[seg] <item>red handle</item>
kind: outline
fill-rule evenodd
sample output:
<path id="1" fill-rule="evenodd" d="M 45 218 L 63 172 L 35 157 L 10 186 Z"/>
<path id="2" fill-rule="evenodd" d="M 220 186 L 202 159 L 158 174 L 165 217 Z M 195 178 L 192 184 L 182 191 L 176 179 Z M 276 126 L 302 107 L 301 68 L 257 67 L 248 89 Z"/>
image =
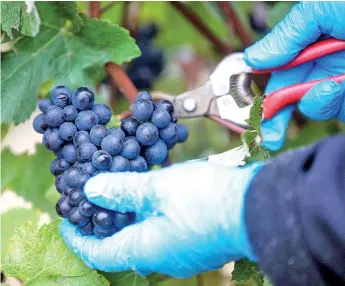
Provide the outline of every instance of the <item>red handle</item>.
<path id="1" fill-rule="evenodd" d="M 266 97 L 263 104 L 263 115 L 264 119 L 268 119 L 272 118 L 275 114 L 283 108 L 289 105 L 297 103 L 308 91 L 318 83 L 324 80 L 333 80 L 341 84 L 345 79 L 345 73 L 337 76 L 311 81 L 305 83 L 292 85 L 282 89 L 273 92 Z"/>
<path id="2" fill-rule="evenodd" d="M 251 73 L 258 74 L 265 74 L 269 73 L 288 69 L 321 57 L 337 52 L 345 50 L 345 41 L 332 38 L 324 40 L 322 40 L 314 43 L 310 45 L 303 50 L 289 63 L 285 65 L 278 68 L 259 70 L 253 69 Z"/>

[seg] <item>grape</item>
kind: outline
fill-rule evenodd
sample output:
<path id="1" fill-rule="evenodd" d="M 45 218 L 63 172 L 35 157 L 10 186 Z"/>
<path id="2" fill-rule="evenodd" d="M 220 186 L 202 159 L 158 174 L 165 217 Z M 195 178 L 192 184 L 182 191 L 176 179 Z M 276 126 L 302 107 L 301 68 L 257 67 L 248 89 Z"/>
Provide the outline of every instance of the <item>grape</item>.
<path id="1" fill-rule="evenodd" d="M 75 125 L 73 123 L 69 122 L 63 122 L 59 128 L 59 134 L 61 138 L 67 141 L 72 141 L 74 136 L 76 132 L 77 134 L 77 129 Z"/>
<path id="2" fill-rule="evenodd" d="M 107 133 L 107 130 L 105 126 L 103 125 L 95 125 L 90 131 L 90 138 L 92 143 L 100 148 L 102 140 L 106 137 Z"/>
<path id="3" fill-rule="evenodd" d="M 139 92 L 136 96 L 136 101 L 143 100 L 148 100 L 152 101 L 152 96 L 146 91 L 143 91 Z"/>
<path id="4" fill-rule="evenodd" d="M 114 216 L 114 220 L 113 222 L 117 229 L 121 230 L 123 228 L 135 222 L 135 213 L 131 212 L 124 213 L 116 212 L 116 210 Z"/>
<path id="5" fill-rule="evenodd" d="M 71 206 L 79 206 L 80 202 L 85 198 L 82 191 L 78 189 L 72 189 L 69 194 L 69 202 Z"/>
<path id="6" fill-rule="evenodd" d="M 47 130 L 48 126 L 45 121 L 44 115 L 42 114 L 40 114 L 36 116 L 33 121 L 33 127 L 36 132 L 42 134 Z"/>
<path id="7" fill-rule="evenodd" d="M 131 73 L 128 74 L 130 78 L 133 82 L 136 87 L 140 86 L 140 88 L 149 89 L 151 88 L 151 85 L 155 77 L 155 75 L 153 71 L 147 66 L 141 66 L 135 70 L 135 74 L 131 74 Z"/>
<path id="8" fill-rule="evenodd" d="M 134 136 L 139 125 L 139 122 L 134 118 L 125 118 L 121 123 L 121 128 L 127 136 Z"/>
<path id="9" fill-rule="evenodd" d="M 54 101 L 58 95 L 66 95 L 71 100 L 72 92 L 68 87 L 61 85 L 60 85 L 55 87 L 51 90 L 51 101 L 54 102 Z"/>
<path id="10" fill-rule="evenodd" d="M 56 210 L 57 214 L 61 217 L 66 218 L 68 217 L 70 212 L 72 208 L 72 207 L 69 203 L 68 197 L 62 197 L 57 201 L 56 206 Z"/>
<path id="11" fill-rule="evenodd" d="M 103 139 L 101 143 L 101 149 L 107 152 L 112 156 L 114 156 L 120 153 L 123 147 L 123 142 L 122 137 L 121 137 L 117 134 L 110 134 Z"/>
<path id="12" fill-rule="evenodd" d="M 165 142 L 167 146 L 168 151 L 169 150 L 174 149 L 172 148 L 176 145 L 176 141 L 172 141 L 174 142 Z"/>
<path id="13" fill-rule="evenodd" d="M 73 105 L 69 105 L 65 107 L 64 106 L 62 113 L 63 119 L 66 121 L 73 121 L 77 118 L 78 112 L 78 111 Z"/>
<path id="14" fill-rule="evenodd" d="M 149 146 L 154 144 L 157 140 L 159 137 L 159 133 L 157 127 L 151 123 L 142 123 L 138 128 L 136 133 L 136 137 L 139 143 L 140 143 L 143 145 Z"/>
<path id="15" fill-rule="evenodd" d="M 130 169 L 130 164 L 128 159 L 123 157 L 119 155 L 118 155 L 114 157 L 113 156 L 112 162 L 109 168 L 109 171 L 113 173 L 118 172 L 122 172 L 129 171 Z"/>
<path id="16" fill-rule="evenodd" d="M 91 143 L 87 142 L 83 143 L 77 148 L 77 158 L 78 162 L 87 162 L 92 160 L 92 158 L 93 154 L 97 151 L 97 147 Z"/>
<path id="17" fill-rule="evenodd" d="M 172 142 L 177 141 L 177 129 L 176 124 L 170 122 L 168 126 L 164 128 L 159 131 L 160 138 L 166 142 Z"/>
<path id="18" fill-rule="evenodd" d="M 63 174 L 61 174 L 57 176 L 55 180 L 55 184 L 56 188 L 60 194 L 64 193 L 65 189 L 66 191 L 67 185 L 67 184 L 63 176 Z"/>
<path id="19" fill-rule="evenodd" d="M 72 144 L 67 144 L 62 148 L 63 156 L 68 162 L 73 163 L 75 162 L 77 158 L 76 149 L 74 145 Z"/>
<path id="20" fill-rule="evenodd" d="M 176 124 L 177 132 L 177 142 L 180 143 L 185 142 L 187 140 L 188 136 L 188 130 L 185 126 L 180 124 Z"/>
<path id="21" fill-rule="evenodd" d="M 91 109 L 93 105 L 94 101 L 94 96 L 93 92 L 89 89 L 85 87 L 80 87 L 73 93 L 72 98 L 72 103 L 76 108 L 80 110 L 84 110 Z"/>
<path id="22" fill-rule="evenodd" d="M 109 173 L 109 171 L 107 170 L 97 170 L 94 174 L 93 176 L 95 176 L 102 173 Z"/>
<path id="23" fill-rule="evenodd" d="M 72 188 L 68 186 L 67 186 L 64 191 L 63 194 L 66 196 L 70 195 L 68 194 L 74 189 Z"/>
<path id="24" fill-rule="evenodd" d="M 73 142 L 76 148 L 78 148 L 82 143 L 86 143 L 86 142 L 90 143 L 91 142 L 89 133 L 86 131 L 78 131 L 74 136 L 73 138 Z"/>
<path id="25" fill-rule="evenodd" d="M 158 32 L 158 28 L 156 24 L 152 23 L 148 24 L 146 24 L 142 26 L 137 30 L 136 34 L 136 38 L 142 41 L 145 40 L 151 40 L 156 36 Z"/>
<path id="26" fill-rule="evenodd" d="M 117 231 L 116 227 L 113 225 L 112 225 L 107 228 L 102 228 L 95 226 L 94 227 L 94 233 L 96 237 L 100 239 L 111 236 Z"/>
<path id="27" fill-rule="evenodd" d="M 93 127 L 98 124 L 98 119 L 96 114 L 90 110 L 80 111 L 75 121 L 75 124 L 79 130 L 89 130 Z"/>
<path id="28" fill-rule="evenodd" d="M 52 105 L 45 111 L 44 116 L 44 118 L 47 125 L 51 127 L 58 127 L 64 122 L 62 108 Z"/>
<path id="29" fill-rule="evenodd" d="M 135 137 L 134 137 L 131 136 L 126 138 L 123 144 L 123 147 L 121 152 L 120 155 L 128 159 L 134 159 L 139 156 L 140 151 L 140 147 Z"/>
<path id="30" fill-rule="evenodd" d="M 72 188 L 77 188 L 81 187 L 81 183 L 83 172 L 77 168 L 75 167 L 70 167 L 69 169 L 64 172 L 63 177 L 68 186 Z"/>
<path id="31" fill-rule="evenodd" d="M 88 162 L 82 163 L 76 162 L 79 164 L 78 168 L 82 170 L 85 174 L 92 176 L 97 170 L 93 165 L 92 162 Z"/>
<path id="32" fill-rule="evenodd" d="M 54 105 L 60 107 L 60 108 L 64 108 L 65 107 L 71 103 L 71 100 L 69 96 L 65 94 L 61 93 L 59 94 L 57 94 L 53 102 Z"/>
<path id="33" fill-rule="evenodd" d="M 161 100 L 156 103 L 156 107 L 159 111 L 159 109 L 165 110 L 170 114 L 168 115 L 172 116 L 174 111 L 174 107 L 172 103 L 170 101 L 166 100 Z"/>
<path id="34" fill-rule="evenodd" d="M 84 199 L 80 202 L 79 206 L 79 210 L 81 214 L 87 217 L 89 217 L 93 216 L 98 209 L 98 207 L 90 202 L 86 199 Z"/>
<path id="35" fill-rule="evenodd" d="M 134 159 L 129 161 L 130 165 L 130 171 L 133 172 L 144 172 L 148 170 L 148 166 L 145 159 L 143 157 L 139 156 L 138 157 Z"/>
<path id="36" fill-rule="evenodd" d="M 145 121 L 150 119 L 151 118 L 154 107 L 153 103 L 152 101 L 144 100 L 138 100 L 133 104 L 132 109 L 132 111 L 135 118 L 139 121 Z"/>
<path id="37" fill-rule="evenodd" d="M 70 210 L 68 218 L 69 218 L 70 223 L 78 227 L 80 227 L 84 226 L 90 222 L 90 218 L 83 216 L 79 211 L 78 207 L 75 207 Z"/>
<path id="38" fill-rule="evenodd" d="M 160 109 L 156 109 L 153 113 L 151 120 L 154 125 L 158 128 L 164 128 L 168 126 L 170 122 L 170 118 L 171 119 L 169 114 L 166 110 Z"/>
<path id="39" fill-rule="evenodd" d="M 168 154 L 168 152 L 167 147 L 163 140 L 160 139 L 159 138 L 155 144 L 151 146 L 146 148 L 144 152 L 144 157 L 147 163 L 152 164 L 161 164 L 166 158 Z"/>
<path id="40" fill-rule="evenodd" d="M 40 111 L 45 112 L 52 104 L 50 100 L 48 99 L 42 99 L 38 101 L 38 106 Z"/>
<path id="41" fill-rule="evenodd" d="M 95 152 L 92 157 L 92 163 L 95 168 L 102 170 L 106 170 L 110 167 L 112 160 L 112 159 L 111 155 L 107 152 L 103 150 L 98 150 L 100 151 Z"/>
<path id="42" fill-rule="evenodd" d="M 92 222 L 93 221 L 89 221 L 86 225 L 79 228 L 79 230 L 81 234 L 81 235 L 85 236 L 89 236 L 93 234 L 93 230 L 94 226 Z"/>
<path id="43" fill-rule="evenodd" d="M 87 181 L 88 181 L 91 176 L 90 176 L 87 174 L 83 173 L 80 179 L 79 184 L 79 188 L 82 189 L 85 185 Z"/>
<path id="44" fill-rule="evenodd" d="M 95 214 L 93 215 L 92 220 L 95 226 L 99 227 L 100 228 L 108 228 L 112 224 L 113 216 L 113 212 L 103 209 L 99 209 L 101 210 L 97 210 Z"/>
<path id="45" fill-rule="evenodd" d="M 107 130 L 107 135 L 109 135 L 113 134 L 117 136 L 122 141 L 124 140 L 126 136 L 122 129 L 118 128 L 111 128 Z"/>
<path id="46" fill-rule="evenodd" d="M 48 128 L 44 133 L 43 135 L 42 142 L 45 147 L 50 150 L 56 151 L 60 149 L 61 149 L 64 144 L 64 140 L 59 136 L 59 130 L 56 128 Z"/>
<path id="47" fill-rule="evenodd" d="M 171 117 L 171 122 L 173 123 L 177 123 L 177 121 L 178 121 L 176 117 Z"/>
<path id="48" fill-rule="evenodd" d="M 98 118 L 98 123 L 101 124 L 105 125 L 106 124 L 110 121 L 111 117 L 112 114 L 110 109 L 107 105 L 103 104 L 94 104 L 91 109 L 97 116 Z"/>
<path id="49" fill-rule="evenodd" d="M 65 159 L 58 159 L 58 158 L 53 160 L 50 166 L 50 170 L 53 175 L 56 176 L 61 174 L 70 167 L 69 161 L 68 163 Z"/>
<path id="50" fill-rule="evenodd" d="M 63 151 L 62 153 L 63 149 L 61 149 L 63 148 L 59 149 L 55 151 L 54 152 L 54 153 L 58 159 L 63 159 L 64 158 L 63 155 Z"/>

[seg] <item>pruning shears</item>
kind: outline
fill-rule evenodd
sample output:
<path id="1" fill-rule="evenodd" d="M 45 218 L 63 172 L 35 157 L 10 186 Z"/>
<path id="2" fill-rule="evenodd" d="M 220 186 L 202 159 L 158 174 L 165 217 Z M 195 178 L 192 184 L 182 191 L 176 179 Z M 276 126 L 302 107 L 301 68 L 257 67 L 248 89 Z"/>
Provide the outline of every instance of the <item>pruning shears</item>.
<path id="1" fill-rule="evenodd" d="M 160 93 L 155 96 L 162 99 L 167 99 L 173 102 L 175 108 L 174 115 L 178 118 L 191 118 L 205 116 L 236 132 L 241 133 L 246 129 L 250 127 L 246 121 L 249 118 L 250 110 L 253 104 L 254 95 L 251 86 L 251 74 L 265 74 L 288 69 L 336 52 L 345 51 L 345 41 L 332 38 L 315 42 L 302 51 L 289 63 L 278 68 L 259 70 L 253 69 L 247 65 L 243 59 L 243 53 L 233 53 L 223 59 L 218 65 L 205 84 L 198 88 L 183 93 L 177 96 L 172 96 Z M 269 119 L 286 106 L 297 103 L 312 87 L 321 81 L 327 79 L 333 80 L 340 83 L 345 80 L 345 74 L 341 74 L 336 76 L 295 84 L 276 91 L 269 94 L 264 94 L 263 113 L 263 119 Z"/>

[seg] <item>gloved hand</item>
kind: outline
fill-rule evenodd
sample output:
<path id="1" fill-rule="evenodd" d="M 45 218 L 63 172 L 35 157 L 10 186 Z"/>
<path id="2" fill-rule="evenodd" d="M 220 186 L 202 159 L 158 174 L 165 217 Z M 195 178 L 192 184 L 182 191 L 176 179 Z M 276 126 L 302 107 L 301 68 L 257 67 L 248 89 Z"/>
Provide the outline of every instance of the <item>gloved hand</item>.
<path id="1" fill-rule="evenodd" d="M 308 2 L 302 2 L 295 5 L 291 11 L 268 35 L 245 51 L 244 58 L 247 64 L 253 68 L 260 69 L 279 67 L 291 61 L 304 48 L 321 37 L 331 36 L 335 38 L 345 40 L 345 2 L 320 1 Z M 323 81 L 307 93 L 298 104 L 299 110 L 308 117 L 314 120 L 328 120 L 335 117 L 345 122 L 345 83 L 341 84 L 331 81 Z M 288 70 L 273 73 L 265 92 L 269 93 L 281 88 L 297 83 L 341 74 L 345 73 L 345 52 L 339 52 Z M 291 106 L 284 109 L 273 118 L 262 122 L 261 129 L 265 147 L 274 151 L 279 150 L 284 144 L 287 128 L 295 107 Z"/>
<path id="2" fill-rule="evenodd" d="M 79 234 L 77 229 L 66 220 L 61 223 L 60 230 L 63 237 L 68 246 L 91 268 L 111 272 L 133 270 L 142 275 L 147 275 L 153 272 L 163 273 L 178 278 L 188 277 L 201 272 L 221 268 L 225 263 L 245 257 L 255 261 L 255 254 L 248 239 L 244 217 L 244 203 L 246 192 L 251 181 L 264 163 L 260 163 L 242 168 L 235 168 L 208 162 L 187 162 L 159 170 L 145 173 L 111 173 L 99 174 L 88 181 L 84 189 L 85 194 L 90 201 L 101 207 L 122 212 L 135 212 L 140 221 L 127 227 L 110 237 L 100 240 L 94 236 L 84 237 Z"/>

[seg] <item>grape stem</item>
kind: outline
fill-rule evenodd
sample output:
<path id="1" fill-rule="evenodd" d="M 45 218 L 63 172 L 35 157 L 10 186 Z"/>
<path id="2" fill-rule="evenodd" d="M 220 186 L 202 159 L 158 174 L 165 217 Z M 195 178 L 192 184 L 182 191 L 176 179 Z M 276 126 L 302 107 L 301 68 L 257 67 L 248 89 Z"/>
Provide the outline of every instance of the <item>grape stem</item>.
<path id="1" fill-rule="evenodd" d="M 100 2 L 98 1 L 90 1 L 89 6 L 89 13 L 91 18 L 100 18 L 101 12 L 100 6 Z"/>

